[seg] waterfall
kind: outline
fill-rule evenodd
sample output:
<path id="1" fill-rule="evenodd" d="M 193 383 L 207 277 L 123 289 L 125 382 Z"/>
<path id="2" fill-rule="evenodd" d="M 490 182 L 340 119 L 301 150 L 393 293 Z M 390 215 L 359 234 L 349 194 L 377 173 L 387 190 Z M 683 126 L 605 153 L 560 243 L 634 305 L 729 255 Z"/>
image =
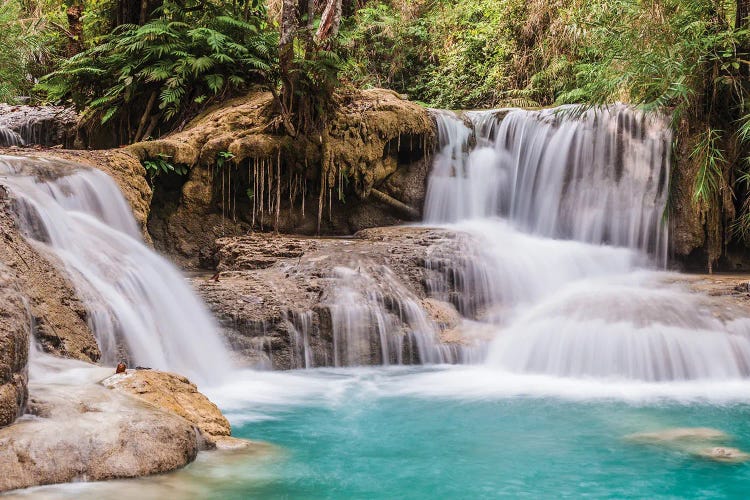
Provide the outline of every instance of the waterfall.
<path id="1" fill-rule="evenodd" d="M 703 379 L 734 379 L 750 377 L 750 319 L 718 319 L 708 299 L 666 282 L 667 275 L 652 270 L 667 263 L 668 235 L 663 218 L 668 190 L 671 134 L 664 118 L 647 115 L 620 104 L 605 108 L 587 111 L 572 107 L 536 111 L 502 110 L 456 113 L 434 110 L 439 142 L 428 184 L 424 218 L 431 224 L 443 224 L 471 236 L 475 248 L 454 265 L 461 270 L 462 295 L 470 298 L 461 310 L 494 329 L 495 335 L 486 358 L 489 365 L 509 372 L 583 378 L 615 378 L 656 382 Z"/>
<path id="2" fill-rule="evenodd" d="M 25 143 L 21 135 L 16 132 L 8 127 L 0 126 L 0 147 L 19 146 L 23 146 Z"/>
<path id="3" fill-rule="evenodd" d="M 456 115 L 446 112 L 435 113 L 440 144 L 429 181 L 425 213 L 426 222 L 449 222 L 501 215 L 525 232 L 553 238 L 560 238 L 639 249 L 650 252 L 663 264 L 667 260 L 667 227 L 662 221 L 668 190 L 671 133 L 663 118 L 643 114 L 621 105 L 586 111 L 580 117 L 574 116 L 576 108 L 568 107 L 531 112 L 522 110 L 466 112 L 468 124 Z"/>
<path id="4" fill-rule="evenodd" d="M 166 260 L 145 245 L 129 206 L 113 180 L 103 172 L 54 161 L 0 156 L 1 181 L 15 197 L 19 224 L 27 239 L 43 250 L 49 250 L 63 263 L 70 279 L 86 306 L 89 324 L 96 336 L 105 363 L 114 364 L 120 359 L 118 344 L 124 344 L 132 364 L 174 371 L 202 382 L 217 380 L 230 369 L 229 357 L 218 335 L 218 329 L 206 308 L 190 289 L 183 276 Z"/>
<path id="5" fill-rule="evenodd" d="M 0 103 L 0 146 L 19 146 L 30 145 L 53 146 L 59 145 L 70 146 L 74 139 L 78 118 L 74 110 L 60 106 L 13 106 Z"/>
<path id="6" fill-rule="evenodd" d="M 334 270 L 337 286 L 328 306 L 332 325 L 334 366 L 352 366 L 372 364 L 406 364 L 416 362 L 424 364 L 461 362 L 462 348 L 439 343 L 439 330 L 420 304 L 420 300 L 404 287 L 387 266 L 378 266 L 374 271 L 363 265 L 354 267 L 339 266 Z"/>

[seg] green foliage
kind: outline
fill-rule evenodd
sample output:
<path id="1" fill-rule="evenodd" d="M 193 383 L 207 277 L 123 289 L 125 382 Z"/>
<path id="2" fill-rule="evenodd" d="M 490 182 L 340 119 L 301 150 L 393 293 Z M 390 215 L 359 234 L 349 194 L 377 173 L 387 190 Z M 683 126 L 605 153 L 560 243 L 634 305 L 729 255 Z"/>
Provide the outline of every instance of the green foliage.
<path id="1" fill-rule="evenodd" d="M 173 173 L 180 175 L 185 175 L 189 172 L 189 168 L 184 165 L 174 165 L 168 160 L 172 157 L 164 154 L 159 154 L 155 157 L 144 161 L 143 165 L 152 183 L 159 175 Z"/>
<path id="2" fill-rule="evenodd" d="M 740 49 L 749 40 L 747 30 L 733 27 L 731 2 L 711 0 L 657 0 L 646 2 L 635 0 L 528 0 L 480 1 L 417 0 L 413 2 L 389 1 L 368 2 L 344 28 L 343 44 L 347 57 L 345 75 L 357 84 L 390 86 L 418 100 L 442 107 L 498 106 L 518 102 L 541 105 L 575 103 L 601 104 L 623 99 L 650 109 L 682 109 L 704 90 L 707 68 L 716 65 L 717 75 L 708 83 L 725 87 L 736 95 L 744 92 L 739 74 L 748 64 Z"/>
<path id="3" fill-rule="evenodd" d="M 276 35 L 265 28 L 265 19 L 258 13 L 246 20 L 235 17 L 225 8 L 208 4 L 196 11 L 166 1 L 158 12 L 158 17 L 142 26 L 128 25 L 119 26 L 98 45 L 63 62 L 58 70 L 45 77 L 39 85 L 52 101 L 68 101 L 83 109 L 86 118 L 98 117 L 103 124 L 118 117 L 125 117 L 136 109 L 142 111 L 150 95 L 156 92 L 159 117 L 162 122 L 170 122 L 180 118 L 217 96 L 240 90 L 263 78 L 270 71 L 275 55 Z M 136 114 L 133 121 L 137 123 L 140 115 Z"/>
<path id="4" fill-rule="evenodd" d="M 225 164 L 229 164 L 235 156 L 234 154 L 228 151 L 221 151 L 217 153 L 216 161 L 216 165 L 219 169 L 224 168 Z"/>
<path id="5" fill-rule="evenodd" d="M 46 39 L 42 21 L 28 16 L 23 10 L 20 3 L 14 0 L 0 0 L 0 56 L 0 102 L 15 102 L 16 98 L 22 95 L 29 95 L 32 86 L 35 67 L 44 57 L 44 46 Z"/>
<path id="6" fill-rule="evenodd" d="M 410 91 L 420 85 L 420 75 L 424 72 L 419 70 L 430 64 L 425 49 L 429 41 L 428 20 L 424 18 L 417 18 L 410 22 L 401 11 L 385 3 L 364 6 L 354 17 L 350 18 L 342 28 L 342 47 L 346 57 L 343 66 L 343 76 L 359 87 L 382 87 L 393 88 L 403 91 Z"/>
<path id="7" fill-rule="evenodd" d="M 464 108 L 495 105 L 510 97 L 508 91 L 514 86 L 511 65 L 517 45 L 514 35 L 515 23 L 521 22 L 520 12 L 526 3 L 520 0 L 508 0 L 501 2 L 489 0 L 450 2 L 446 0 L 408 2 L 377 2 L 359 10 L 353 20 L 344 27 L 342 44 L 347 57 L 344 75 L 358 85 L 391 87 L 408 94 L 413 99 L 441 107 Z"/>
<path id="8" fill-rule="evenodd" d="M 699 140 L 691 153 L 691 158 L 697 162 L 698 170 L 695 181 L 693 193 L 694 199 L 700 203 L 709 204 L 717 193 L 722 181 L 722 168 L 726 161 L 721 145 L 721 131 L 710 128 L 700 136 Z"/>

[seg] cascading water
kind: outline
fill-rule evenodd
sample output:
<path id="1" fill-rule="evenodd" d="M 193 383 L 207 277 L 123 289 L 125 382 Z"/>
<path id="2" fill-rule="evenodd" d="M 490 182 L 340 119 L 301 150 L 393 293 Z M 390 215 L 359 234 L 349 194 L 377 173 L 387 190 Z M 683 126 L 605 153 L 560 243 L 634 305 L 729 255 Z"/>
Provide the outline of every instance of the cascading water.
<path id="1" fill-rule="evenodd" d="M 419 299 L 412 294 L 396 279 L 391 270 L 384 266 L 379 266 L 377 279 L 362 267 L 354 268 L 340 266 L 335 269 L 335 278 L 339 283 L 329 307 L 331 315 L 334 354 L 333 365 L 338 367 L 377 364 L 386 365 L 417 361 L 424 364 L 461 362 L 461 352 L 454 346 L 440 344 L 438 337 L 438 329 L 419 304 Z"/>
<path id="2" fill-rule="evenodd" d="M 16 201 L 19 223 L 27 238 L 35 244 L 55 254 L 64 264 L 69 276 L 87 307 L 89 323 L 96 336 L 105 362 L 113 364 L 119 360 L 118 343 L 126 346 L 132 364 L 173 371 L 190 376 L 198 382 L 216 381 L 229 369 L 229 357 L 217 334 L 217 328 L 206 308 L 190 289 L 181 275 L 170 263 L 145 246 L 128 204 L 112 179 L 102 172 L 59 162 L 0 156 L 1 183 L 9 188 Z"/>
<path id="3" fill-rule="evenodd" d="M 452 222 L 500 215 L 526 232 L 543 236 L 639 249 L 650 253 L 665 263 L 667 248 L 667 227 L 662 221 L 667 194 L 671 132 L 663 119 L 634 111 L 624 106 L 614 106 L 601 110 L 591 110 L 575 118 L 576 108 L 568 107 L 532 112 L 513 110 L 506 112 L 467 112 L 466 117 L 473 128 L 473 132 L 463 120 L 447 112 L 435 113 L 441 143 L 429 182 L 425 213 L 426 222 Z M 469 147 L 470 137 L 475 138 L 475 146 Z"/>
<path id="4" fill-rule="evenodd" d="M 17 146 L 23 146 L 25 143 L 21 135 L 16 132 L 8 127 L 0 126 L 0 147 Z"/>
<path id="5" fill-rule="evenodd" d="M 652 381 L 741 378 L 750 376 L 750 321 L 719 321 L 697 296 L 664 284 L 662 275 L 646 269 L 667 263 L 667 228 L 663 221 L 669 175 L 670 132 L 664 120 L 618 105 L 606 109 L 577 112 L 576 108 L 536 111 L 513 110 L 468 112 L 463 117 L 444 111 L 435 112 L 440 142 L 428 186 L 425 216 L 429 223 L 452 223 L 452 228 L 470 233 L 479 243 L 472 266 L 464 266 L 464 294 L 482 298 L 483 311 L 476 313 L 481 321 L 494 325 L 497 333 L 489 348 L 488 364 L 513 372 L 571 377 L 619 378 Z"/>
<path id="6" fill-rule="evenodd" d="M 76 113 L 72 109 L 59 106 L 20 106 L 8 105 L 0 103 L 0 146 L 24 146 L 35 145 L 48 146 L 63 145 L 70 146 L 75 136 L 75 131 L 78 118 Z"/>

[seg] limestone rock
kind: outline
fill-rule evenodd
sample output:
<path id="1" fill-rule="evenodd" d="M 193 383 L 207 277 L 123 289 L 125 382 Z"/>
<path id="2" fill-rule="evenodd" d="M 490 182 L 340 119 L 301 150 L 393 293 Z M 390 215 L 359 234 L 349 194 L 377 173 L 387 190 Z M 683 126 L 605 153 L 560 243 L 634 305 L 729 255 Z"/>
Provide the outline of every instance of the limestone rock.
<path id="1" fill-rule="evenodd" d="M 213 441 L 217 438 L 230 436 L 231 432 L 230 424 L 217 407 L 205 396 L 198 391 L 196 386 L 183 376 L 155 370 L 128 370 L 123 373 L 113 375 L 102 382 L 104 386 L 126 394 L 130 394 L 163 410 L 180 416 L 193 424 L 201 430 L 207 440 Z"/>
<path id="2" fill-rule="evenodd" d="M 131 207 L 135 218 L 139 225 L 144 231 L 144 237 L 149 241 L 146 225 L 149 216 L 152 193 L 145 176 L 145 170 L 138 159 L 133 155 L 124 150 L 101 150 L 97 151 L 79 150 L 45 149 L 41 150 L 9 149 L 0 148 L 0 154 L 19 156 L 50 158 L 69 162 L 67 166 L 63 165 L 63 168 L 76 169 L 82 165 L 99 169 L 111 176 L 116 182 Z"/>
<path id="3" fill-rule="evenodd" d="M 192 461 L 198 452 L 197 430 L 187 420 L 124 394 L 93 384 L 78 386 L 32 384 L 30 408 L 37 416 L 28 415 L 0 431 L 0 491 L 72 481 L 92 481 L 135 477 L 172 471 Z"/>
<path id="4" fill-rule="evenodd" d="M 209 275 L 193 278 L 192 283 L 223 325 L 225 334 L 235 353 L 248 363 L 283 369 L 335 365 L 337 357 L 341 364 L 367 364 L 428 362 L 420 359 L 412 333 L 417 329 L 428 336 L 431 331 L 449 354 L 487 342 L 481 335 L 465 338 L 460 325 L 464 315 L 471 318 L 483 298 L 462 293 L 463 275 L 474 262 L 466 240 L 471 236 L 442 229 L 403 226 L 363 230 L 353 238 L 308 238 L 256 233 L 245 236 L 217 240 L 216 258 L 219 280 L 209 279 Z M 365 316 L 354 323 L 363 325 L 355 338 L 335 340 L 334 322 L 354 310 Z M 395 341 L 387 354 L 394 359 L 383 360 L 382 340 L 380 327 Z M 347 291 L 356 307 L 339 306 L 342 291 Z M 354 356 L 348 359 L 345 351 L 353 346 Z"/>
<path id="5" fill-rule="evenodd" d="M 15 277 L 7 267 L 0 262 L 0 427 L 10 424 L 22 413 L 25 407 L 27 396 L 27 366 L 31 321 L 25 298 L 20 291 L 18 282 Z"/>
<path id="6" fill-rule="evenodd" d="M 74 109 L 61 106 L 44 106 L 10 105 L 0 103 L 0 128 L 4 127 L 18 133 L 27 145 L 55 146 L 59 145 L 72 146 L 75 138 L 78 116 Z"/>
<path id="7" fill-rule="evenodd" d="M 422 300 L 422 304 L 425 309 L 430 315 L 434 321 L 441 325 L 444 329 L 451 329 L 457 327 L 461 319 L 460 315 L 453 304 L 432 298 L 427 298 Z"/>
<path id="8" fill-rule="evenodd" d="M 336 97 L 338 105 L 323 132 L 312 137 L 289 137 L 279 130 L 274 98 L 269 92 L 254 92 L 209 110 L 192 121 L 183 130 L 160 139 L 131 145 L 126 149 L 143 161 L 161 154 L 192 168 L 186 177 L 164 176 L 158 179 L 149 227 L 155 246 L 185 267 L 205 266 L 217 238 L 245 234 L 252 228 L 262 230 L 273 228 L 285 233 L 349 235 L 364 228 L 392 225 L 411 220 L 423 205 L 430 152 L 434 138 L 434 125 L 426 109 L 385 89 L 371 89 Z M 233 159 L 219 168 L 216 163 L 220 153 L 232 153 Z M 318 214 L 321 207 L 327 208 L 318 232 Z M 374 188 L 385 196 L 376 199 L 371 196 Z M 277 191 L 280 195 L 278 214 L 274 205 Z M 319 200 L 322 185 L 325 200 Z M 386 203 L 382 200 L 394 200 L 399 203 Z"/>

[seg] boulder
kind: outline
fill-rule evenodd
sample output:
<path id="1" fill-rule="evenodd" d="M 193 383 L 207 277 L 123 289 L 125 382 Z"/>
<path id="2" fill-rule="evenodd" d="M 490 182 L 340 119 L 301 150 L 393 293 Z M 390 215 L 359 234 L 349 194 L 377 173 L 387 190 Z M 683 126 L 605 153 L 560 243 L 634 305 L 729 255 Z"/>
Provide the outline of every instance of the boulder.
<path id="1" fill-rule="evenodd" d="M 207 442 L 215 444 L 217 440 L 229 437 L 231 433 L 230 425 L 217 406 L 197 390 L 196 386 L 183 376 L 171 373 L 147 369 L 130 370 L 116 374 L 101 382 L 104 386 L 119 392 L 132 395 L 164 411 L 178 415 L 195 425 L 202 433 Z"/>
<path id="2" fill-rule="evenodd" d="M 99 385 L 31 384 L 29 410 L 31 414 L 0 430 L 0 491 L 73 481 L 93 481 L 135 477 L 172 471 L 191 462 L 199 451 L 199 435 L 197 429 L 185 419 L 125 394 L 109 390 Z"/>

